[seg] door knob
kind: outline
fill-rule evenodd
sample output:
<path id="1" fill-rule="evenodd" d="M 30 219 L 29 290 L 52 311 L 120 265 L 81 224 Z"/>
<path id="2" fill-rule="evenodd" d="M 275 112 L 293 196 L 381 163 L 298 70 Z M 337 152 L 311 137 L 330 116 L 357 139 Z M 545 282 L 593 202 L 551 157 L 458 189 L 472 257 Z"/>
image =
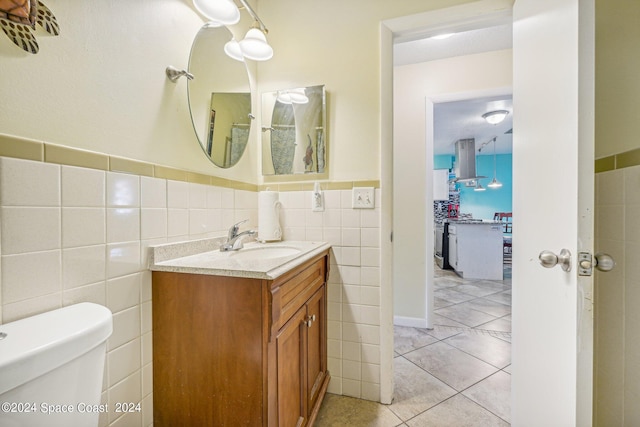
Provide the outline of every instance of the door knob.
<path id="1" fill-rule="evenodd" d="M 603 253 L 598 253 L 592 257 L 591 252 L 579 252 L 578 257 L 579 258 L 578 265 L 578 272 L 580 276 L 591 276 L 594 267 L 601 271 L 606 272 L 611 271 L 615 266 L 615 262 L 610 255 Z"/>
<path id="2" fill-rule="evenodd" d="M 596 261 L 595 266 L 598 270 L 605 272 L 611 271 L 615 267 L 615 262 L 613 258 L 609 255 L 604 253 L 597 253 L 594 257 Z"/>
<path id="3" fill-rule="evenodd" d="M 542 266 L 546 268 L 551 268 L 559 264 L 563 270 L 567 272 L 571 270 L 571 253 L 566 249 L 562 249 L 558 255 L 550 251 L 546 250 L 542 251 L 539 255 L 539 260 Z"/>

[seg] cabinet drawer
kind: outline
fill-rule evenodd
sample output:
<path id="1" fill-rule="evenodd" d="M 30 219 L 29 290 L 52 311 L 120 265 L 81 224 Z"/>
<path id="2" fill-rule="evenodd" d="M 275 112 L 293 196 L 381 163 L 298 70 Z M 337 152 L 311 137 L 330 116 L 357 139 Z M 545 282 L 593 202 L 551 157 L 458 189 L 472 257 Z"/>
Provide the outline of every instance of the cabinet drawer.
<path id="1" fill-rule="evenodd" d="M 281 312 L 279 324 L 283 326 L 295 312 L 323 285 L 325 276 L 325 258 L 322 258 L 300 271 L 280 286 L 279 289 Z"/>

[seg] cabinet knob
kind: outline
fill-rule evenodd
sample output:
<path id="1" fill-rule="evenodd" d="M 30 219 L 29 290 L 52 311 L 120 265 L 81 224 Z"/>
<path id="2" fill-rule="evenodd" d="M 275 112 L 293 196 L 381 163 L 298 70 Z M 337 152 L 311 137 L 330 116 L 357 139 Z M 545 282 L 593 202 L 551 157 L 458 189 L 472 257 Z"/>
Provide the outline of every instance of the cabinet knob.
<path id="1" fill-rule="evenodd" d="M 304 323 L 308 326 L 307 327 L 311 328 L 312 324 L 312 323 L 316 321 L 316 315 L 314 314 L 315 315 L 307 316 L 303 322 Z"/>

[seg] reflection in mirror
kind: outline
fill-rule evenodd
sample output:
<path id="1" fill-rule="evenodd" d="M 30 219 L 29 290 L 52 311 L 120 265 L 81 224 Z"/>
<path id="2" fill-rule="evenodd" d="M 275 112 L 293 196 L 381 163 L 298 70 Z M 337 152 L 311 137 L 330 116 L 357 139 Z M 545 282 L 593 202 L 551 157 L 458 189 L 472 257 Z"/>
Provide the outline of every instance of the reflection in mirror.
<path id="1" fill-rule="evenodd" d="M 188 94 L 191 117 L 195 132 L 202 149 L 210 160 L 219 167 L 226 168 L 233 166 L 240 160 L 248 142 L 251 123 L 251 98 L 249 80 L 246 64 L 232 59 L 224 53 L 224 44 L 232 38 L 231 32 L 225 27 L 215 27 L 205 23 L 196 36 L 192 46 L 189 62 L 189 71 L 195 79 L 188 81 Z"/>
<path id="2" fill-rule="evenodd" d="M 263 127 L 262 139 L 263 145 L 263 175 L 279 175 L 321 173 L 326 172 L 326 161 L 325 94 L 324 85 L 284 90 L 264 93 L 262 99 L 263 123 L 271 125 Z"/>

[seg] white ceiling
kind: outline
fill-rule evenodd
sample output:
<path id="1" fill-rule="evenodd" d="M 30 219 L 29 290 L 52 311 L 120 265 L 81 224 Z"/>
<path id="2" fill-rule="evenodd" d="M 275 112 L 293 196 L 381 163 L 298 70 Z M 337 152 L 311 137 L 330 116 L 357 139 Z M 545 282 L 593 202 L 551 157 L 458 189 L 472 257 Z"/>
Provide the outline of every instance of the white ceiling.
<path id="1" fill-rule="evenodd" d="M 495 150 L 497 154 L 512 153 L 512 134 L 508 133 L 512 128 L 513 109 L 511 97 L 501 96 L 434 104 L 434 154 L 455 154 L 455 142 L 460 139 L 474 138 L 476 143 L 476 153 L 483 155 L 493 154 L 493 143 L 487 145 L 486 143 L 496 138 Z M 510 112 L 502 123 L 495 125 L 488 124 L 482 117 L 484 113 L 495 110 L 505 110 Z"/>
<path id="2" fill-rule="evenodd" d="M 455 154 L 454 144 L 459 139 L 476 138 L 476 151 L 481 150 L 479 154 L 493 154 L 493 144 L 482 145 L 496 137 L 496 153 L 510 153 L 512 149 L 512 134 L 506 132 L 512 129 L 513 110 L 511 98 L 503 96 L 435 104 L 434 109 L 434 154 Z M 508 49 L 512 47 L 512 25 L 508 24 L 458 33 L 444 40 L 431 39 L 422 39 L 404 42 L 395 42 L 394 47 L 394 65 L 399 66 L 496 50 Z M 490 125 L 482 118 L 482 114 L 502 108 L 510 113 L 502 124 Z"/>

